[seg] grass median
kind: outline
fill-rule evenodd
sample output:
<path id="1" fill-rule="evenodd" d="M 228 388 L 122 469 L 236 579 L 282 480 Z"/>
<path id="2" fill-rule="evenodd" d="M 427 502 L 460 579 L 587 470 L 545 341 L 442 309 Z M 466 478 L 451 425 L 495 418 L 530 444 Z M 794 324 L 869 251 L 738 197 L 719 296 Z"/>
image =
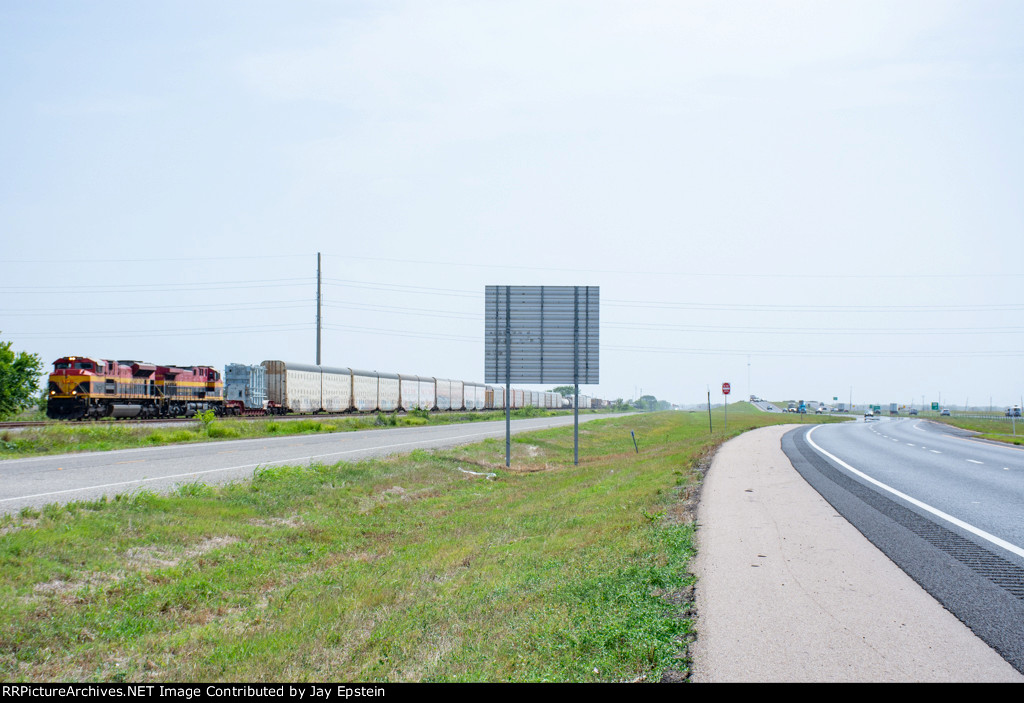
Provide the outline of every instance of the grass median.
<path id="1" fill-rule="evenodd" d="M 262 418 L 212 418 L 162 426 L 125 421 L 51 422 L 43 426 L 0 431 L 0 459 L 5 459 L 76 452 L 97 451 L 238 439 L 248 439 L 289 435 L 346 432 L 377 428 L 421 426 L 504 420 L 504 411 L 438 412 L 413 411 L 408 413 L 375 413 L 346 416 L 291 416 Z M 538 408 L 525 408 L 512 411 L 513 419 L 520 419 L 571 414 L 571 411 L 550 411 Z M 581 414 L 593 414 L 598 411 L 583 410 Z"/>
<path id="2" fill-rule="evenodd" d="M 571 427 L 513 436 L 513 469 L 504 468 L 504 442 L 492 440 L 461 448 L 372 461 L 260 470 L 251 481 L 219 486 L 188 484 L 165 496 L 146 492 L 31 511 L 0 520 L 0 679 L 11 681 L 651 681 L 686 676 L 693 533 L 690 498 L 699 484 L 701 466 L 720 442 L 749 428 L 788 421 L 786 417 L 748 411 L 730 406 L 728 434 L 722 430 L 718 410 L 714 433 L 708 433 L 707 414 L 672 411 L 589 422 L 580 428 L 581 464 L 573 466 Z"/>
<path id="3" fill-rule="evenodd" d="M 1019 418 L 991 417 L 993 418 L 974 417 L 936 416 L 927 419 L 940 423 L 977 433 L 979 438 L 1020 446 L 1024 445 L 1024 425 Z"/>

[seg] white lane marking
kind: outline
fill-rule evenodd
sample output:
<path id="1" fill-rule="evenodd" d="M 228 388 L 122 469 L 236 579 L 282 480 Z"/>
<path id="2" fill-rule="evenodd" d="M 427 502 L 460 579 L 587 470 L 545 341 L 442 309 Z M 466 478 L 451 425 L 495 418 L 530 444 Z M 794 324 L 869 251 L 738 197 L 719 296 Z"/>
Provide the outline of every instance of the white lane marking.
<path id="1" fill-rule="evenodd" d="M 934 450 L 928 450 L 931 451 L 933 453 L 939 454 L 943 453 L 942 452 L 932 449 Z"/>
<path id="2" fill-rule="evenodd" d="M 893 488 L 879 481 L 856 469 L 842 460 L 818 446 L 811 438 L 812 432 L 821 425 L 811 429 L 806 436 L 807 441 L 815 450 L 831 459 L 854 474 L 890 493 L 942 519 L 947 521 L 1019 556 L 1024 558 L 1024 549 L 941 511 Z"/>
<path id="3" fill-rule="evenodd" d="M 211 442 L 130 448 L 106 451 L 75 452 L 63 454 L 55 454 L 24 458 L 0 459 L 0 470 L 24 463 L 51 461 L 63 457 L 82 458 L 120 456 L 138 452 L 158 452 L 165 451 L 169 448 L 190 448 L 229 443 L 234 446 L 240 446 L 259 443 L 274 444 L 294 440 L 294 435 L 245 439 L 223 440 Z M 404 434 L 422 434 L 423 429 L 430 429 L 429 425 L 425 428 L 419 427 L 406 427 L 390 429 L 361 430 L 356 433 L 342 433 L 346 435 L 355 436 L 358 432 L 375 433 L 391 432 Z M 562 425 L 523 424 L 519 426 L 519 431 L 525 430 L 554 428 Z M 311 438 L 337 437 L 338 432 L 306 435 Z M 512 422 L 527 423 L 531 420 L 517 420 Z M 255 449 L 267 449 L 258 445 Z"/>
<path id="4" fill-rule="evenodd" d="M 983 464 L 983 462 L 975 460 L 969 459 L 967 461 L 972 463 L 979 464 Z"/>
<path id="5" fill-rule="evenodd" d="M 276 461 L 255 463 L 209 470 L 200 471 L 119 482 L 29 495 L 0 499 L 0 503 L 100 489 L 126 486 L 150 482 L 197 476 L 227 471 L 270 466 L 295 462 L 300 462 L 334 456 L 427 443 L 449 441 L 459 439 L 504 435 L 505 429 L 497 431 L 479 433 L 427 440 L 423 440 L 322 454 L 318 454 L 305 457 L 297 457 Z"/>
<path id="6" fill-rule="evenodd" d="M 915 445 L 911 443 L 907 443 L 908 446 L 914 447 Z"/>

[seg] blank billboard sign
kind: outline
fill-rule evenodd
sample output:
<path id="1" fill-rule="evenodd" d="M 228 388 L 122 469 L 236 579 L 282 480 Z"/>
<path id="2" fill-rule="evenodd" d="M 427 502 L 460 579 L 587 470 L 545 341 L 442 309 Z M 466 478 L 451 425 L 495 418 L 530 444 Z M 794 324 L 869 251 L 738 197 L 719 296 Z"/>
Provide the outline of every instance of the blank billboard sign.
<path id="1" fill-rule="evenodd" d="M 573 384 L 599 384 L 599 286 L 487 286 L 485 296 L 485 383 Z"/>

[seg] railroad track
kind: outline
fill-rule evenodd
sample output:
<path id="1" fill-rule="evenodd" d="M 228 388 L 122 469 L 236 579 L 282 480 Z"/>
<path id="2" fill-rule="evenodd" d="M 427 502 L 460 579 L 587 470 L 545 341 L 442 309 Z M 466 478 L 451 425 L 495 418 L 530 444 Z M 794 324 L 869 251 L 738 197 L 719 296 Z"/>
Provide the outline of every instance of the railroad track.
<path id="1" fill-rule="evenodd" d="M 162 424 L 197 423 L 197 418 L 105 418 L 70 420 L 16 421 L 0 422 L 0 431 L 7 429 L 15 429 L 53 425 L 62 426 Z M 271 419 L 278 421 L 294 421 L 306 419 L 334 419 L 360 417 L 372 417 L 376 413 L 350 413 L 291 414 L 287 415 L 247 415 L 218 417 L 217 421 L 225 421 Z M 433 411 L 440 415 L 445 414 L 491 412 L 491 410 Z M 398 412 L 398 417 L 404 417 L 408 413 Z M 396 413 L 383 413 L 389 416 Z"/>
<path id="2" fill-rule="evenodd" d="M 58 426 L 109 425 L 144 424 L 162 423 L 167 424 L 190 423 L 199 422 L 194 418 L 121 418 L 115 419 L 102 418 L 96 419 L 29 421 L 16 421 L 0 422 L 0 430 L 54 425 Z M 282 421 L 309 419 L 326 419 L 350 417 L 357 417 L 361 414 L 345 413 L 322 413 L 311 415 L 262 415 L 218 417 L 218 421 L 264 419 L 272 419 Z M 404 416 L 405 412 L 398 415 Z"/>

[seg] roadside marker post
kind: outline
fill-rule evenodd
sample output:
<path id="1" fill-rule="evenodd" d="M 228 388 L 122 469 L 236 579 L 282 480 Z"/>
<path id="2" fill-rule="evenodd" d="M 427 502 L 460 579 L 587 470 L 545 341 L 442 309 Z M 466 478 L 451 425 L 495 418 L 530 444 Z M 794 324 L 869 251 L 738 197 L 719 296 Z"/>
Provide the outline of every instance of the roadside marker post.
<path id="1" fill-rule="evenodd" d="M 709 386 L 707 393 L 708 397 L 708 401 L 707 408 L 708 406 L 709 428 L 709 433 L 713 433 L 713 429 L 711 412 L 710 393 Z"/>

